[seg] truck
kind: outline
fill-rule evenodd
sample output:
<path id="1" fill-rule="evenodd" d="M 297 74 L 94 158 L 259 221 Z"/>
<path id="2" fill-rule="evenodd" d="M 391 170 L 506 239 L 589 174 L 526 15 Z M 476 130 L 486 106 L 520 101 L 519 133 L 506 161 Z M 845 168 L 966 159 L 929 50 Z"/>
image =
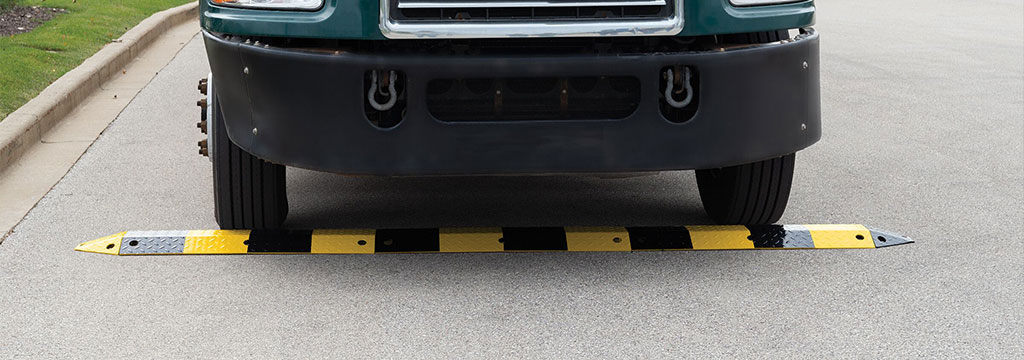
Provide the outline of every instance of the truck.
<path id="1" fill-rule="evenodd" d="M 212 160 L 215 218 L 222 229 L 280 228 L 287 216 L 286 166 L 362 176 L 626 174 L 694 169 L 701 202 L 711 221 L 721 224 L 768 225 L 781 219 L 793 184 L 795 153 L 820 140 L 819 36 L 813 28 L 816 10 L 813 0 L 200 0 L 200 22 L 211 74 L 200 82 L 202 118 L 198 125 L 207 138 L 199 142 L 200 152 Z"/>

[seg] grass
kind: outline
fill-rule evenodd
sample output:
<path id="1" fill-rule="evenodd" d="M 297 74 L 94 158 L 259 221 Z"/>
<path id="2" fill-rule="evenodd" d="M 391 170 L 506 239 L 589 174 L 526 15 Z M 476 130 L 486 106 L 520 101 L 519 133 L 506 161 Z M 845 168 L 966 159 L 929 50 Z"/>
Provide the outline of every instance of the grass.
<path id="1" fill-rule="evenodd" d="M 50 20 L 29 32 L 0 38 L 0 109 L 0 120 L 34 97 L 52 82 L 96 52 L 104 45 L 117 38 L 140 21 L 156 12 L 195 0 L 13 0 L 14 4 L 22 6 L 40 6 L 62 8 L 68 11 Z M 0 0 L 0 4 L 7 5 L 8 0 Z"/>

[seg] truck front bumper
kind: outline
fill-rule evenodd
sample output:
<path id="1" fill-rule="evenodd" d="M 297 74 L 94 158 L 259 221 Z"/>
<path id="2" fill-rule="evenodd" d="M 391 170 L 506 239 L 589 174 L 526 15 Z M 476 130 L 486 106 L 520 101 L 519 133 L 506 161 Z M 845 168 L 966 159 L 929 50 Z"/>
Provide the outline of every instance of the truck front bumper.
<path id="1" fill-rule="evenodd" d="M 412 175 L 630 172 L 714 168 L 752 162 L 789 154 L 810 146 L 820 138 L 820 120 L 818 36 L 810 30 L 788 41 L 730 49 L 633 55 L 481 56 L 421 56 L 320 52 L 267 47 L 219 37 L 204 31 L 205 43 L 229 137 L 240 147 L 263 159 L 284 165 L 348 174 L 387 175 Z M 426 105 L 427 83 L 434 79 L 465 78 L 523 78 L 550 76 L 631 76 L 639 80 L 641 91 L 636 111 L 620 120 L 445 122 L 434 119 Z M 394 128 L 381 129 L 371 124 L 364 112 L 366 97 L 363 77 L 371 70 L 397 70 L 405 76 L 405 118 Z M 699 107 L 695 116 L 682 123 L 668 122 L 658 108 L 661 100 L 660 77 L 664 68 L 678 64 L 699 69 Z"/>

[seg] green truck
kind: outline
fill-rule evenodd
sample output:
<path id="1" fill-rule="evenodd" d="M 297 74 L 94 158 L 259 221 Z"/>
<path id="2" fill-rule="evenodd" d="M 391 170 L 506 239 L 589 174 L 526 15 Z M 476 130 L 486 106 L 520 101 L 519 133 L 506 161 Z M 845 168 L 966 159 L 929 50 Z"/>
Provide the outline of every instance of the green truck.
<path id="1" fill-rule="evenodd" d="M 818 36 L 814 30 L 814 1 L 768 0 L 200 0 L 201 26 L 212 74 L 201 82 L 203 118 L 198 125 L 206 135 L 199 148 L 213 163 L 216 220 L 223 229 L 281 227 L 288 210 L 285 182 L 285 166 L 354 175 L 393 176 L 635 173 L 694 169 L 702 203 L 712 221 L 725 224 L 770 224 L 781 218 L 792 186 L 795 153 L 820 140 L 820 116 Z"/>

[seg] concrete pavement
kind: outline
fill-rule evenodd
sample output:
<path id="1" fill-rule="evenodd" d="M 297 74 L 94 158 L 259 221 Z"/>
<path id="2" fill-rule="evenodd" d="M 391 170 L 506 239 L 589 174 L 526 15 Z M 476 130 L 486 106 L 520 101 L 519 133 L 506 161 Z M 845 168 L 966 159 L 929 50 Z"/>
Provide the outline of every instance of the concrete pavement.
<path id="1" fill-rule="evenodd" d="M 1022 249 L 1024 185 L 1024 6 L 1015 1 L 938 1 L 919 3 L 867 0 L 854 2 L 819 2 L 818 30 L 822 34 L 823 140 L 798 156 L 796 185 L 783 223 L 861 223 L 910 235 L 916 244 L 870 251 L 679 252 L 615 254 L 477 254 L 354 256 L 119 257 L 71 252 L 76 243 L 125 230 L 213 228 L 209 162 L 195 153 L 196 80 L 208 72 L 201 41 L 194 40 L 144 88 L 77 163 L 0 246 L 0 357 L 174 358 L 329 357 L 344 358 L 542 357 L 654 358 L 703 357 L 905 357 L 916 356 L 1015 358 L 1024 356 L 1020 338 L 1024 324 L 1024 253 Z M 691 172 L 613 180 L 573 177 L 353 178 L 289 169 L 290 227 L 379 227 L 529 225 L 654 225 L 705 222 Z"/>

